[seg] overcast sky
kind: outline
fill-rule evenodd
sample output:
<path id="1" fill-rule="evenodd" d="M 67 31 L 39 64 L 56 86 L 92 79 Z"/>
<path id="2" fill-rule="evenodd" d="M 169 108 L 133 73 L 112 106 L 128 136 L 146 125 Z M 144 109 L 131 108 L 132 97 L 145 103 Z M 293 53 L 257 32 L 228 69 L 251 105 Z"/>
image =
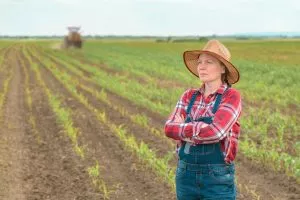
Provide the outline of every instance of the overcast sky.
<path id="1" fill-rule="evenodd" d="M 300 32 L 300 0 L 187 0 L 0 0 L 0 35 L 61 35 L 67 33 L 66 26 L 81 26 L 83 34 L 116 35 L 160 35 L 164 36 L 171 35 L 208 35 L 215 34 L 219 35 L 226 34 L 254 32 Z"/>

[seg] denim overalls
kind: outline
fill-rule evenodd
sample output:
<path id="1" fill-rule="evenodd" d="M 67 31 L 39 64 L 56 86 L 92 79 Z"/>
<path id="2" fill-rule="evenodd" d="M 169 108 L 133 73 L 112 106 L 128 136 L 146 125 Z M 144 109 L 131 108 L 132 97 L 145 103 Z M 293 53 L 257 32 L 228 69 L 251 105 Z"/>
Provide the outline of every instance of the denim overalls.
<path id="1" fill-rule="evenodd" d="M 190 145 L 192 144 L 184 141 L 179 151 L 179 159 L 176 174 L 176 188 L 177 200 L 232 200 L 236 199 L 236 189 L 234 181 L 234 175 L 235 171 L 234 164 L 226 164 L 224 160 L 224 156 L 219 143 L 211 144 Z M 193 95 L 191 100 L 188 106 L 187 113 L 186 123 L 191 122 L 190 111 L 199 92 L 197 90 Z M 222 99 L 222 94 L 217 94 L 216 100 L 213 109 L 213 115 L 217 110 Z M 213 117 L 202 117 L 193 121 L 202 121 L 209 124 L 213 122 Z"/>

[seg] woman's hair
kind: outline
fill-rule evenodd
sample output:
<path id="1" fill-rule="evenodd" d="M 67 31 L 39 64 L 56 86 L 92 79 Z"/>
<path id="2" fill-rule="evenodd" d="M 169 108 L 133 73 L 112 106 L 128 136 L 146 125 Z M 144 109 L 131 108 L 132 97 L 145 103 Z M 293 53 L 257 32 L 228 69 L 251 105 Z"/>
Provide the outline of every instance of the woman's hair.
<path id="1" fill-rule="evenodd" d="M 230 85 L 228 81 L 228 76 L 229 72 L 226 66 L 221 62 L 221 66 L 224 67 L 225 71 L 226 72 L 222 74 L 221 77 L 223 84 L 224 82 L 228 85 Z"/>

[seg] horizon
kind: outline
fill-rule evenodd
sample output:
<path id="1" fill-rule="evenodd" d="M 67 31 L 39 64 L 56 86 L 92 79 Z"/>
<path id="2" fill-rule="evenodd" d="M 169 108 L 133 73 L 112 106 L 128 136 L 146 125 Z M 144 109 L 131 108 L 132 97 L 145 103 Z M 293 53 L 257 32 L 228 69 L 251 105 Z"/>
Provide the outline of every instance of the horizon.
<path id="1" fill-rule="evenodd" d="M 194 38 L 199 38 L 204 37 L 202 38 L 217 37 L 254 37 L 252 38 L 259 37 L 298 37 L 300 36 L 300 32 L 251 32 L 247 33 L 238 33 L 222 35 L 213 34 L 211 35 L 120 35 L 108 35 L 94 34 L 92 35 L 80 34 L 84 37 L 155 37 L 176 37 L 180 38 L 183 37 L 189 38 L 187 37 Z M 0 35 L 0 37 L 63 37 L 67 35 L 68 34 L 63 34 L 59 35 Z"/>

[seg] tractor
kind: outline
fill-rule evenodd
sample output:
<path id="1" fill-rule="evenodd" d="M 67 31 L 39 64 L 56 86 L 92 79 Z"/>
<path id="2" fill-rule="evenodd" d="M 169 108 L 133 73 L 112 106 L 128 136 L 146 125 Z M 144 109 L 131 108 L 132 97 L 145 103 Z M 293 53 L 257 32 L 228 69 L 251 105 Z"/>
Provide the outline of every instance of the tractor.
<path id="1" fill-rule="evenodd" d="M 72 27 L 67 27 L 68 31 L 69 31 L 68 35 L 64 37 L 64 45 L 63 43 L 64 48 L 74 47 L 75 48 L 81 48 L 82 46 L 82 41 L 80 33 L 79 34 L 80 27 L 70 26 Z"/>

